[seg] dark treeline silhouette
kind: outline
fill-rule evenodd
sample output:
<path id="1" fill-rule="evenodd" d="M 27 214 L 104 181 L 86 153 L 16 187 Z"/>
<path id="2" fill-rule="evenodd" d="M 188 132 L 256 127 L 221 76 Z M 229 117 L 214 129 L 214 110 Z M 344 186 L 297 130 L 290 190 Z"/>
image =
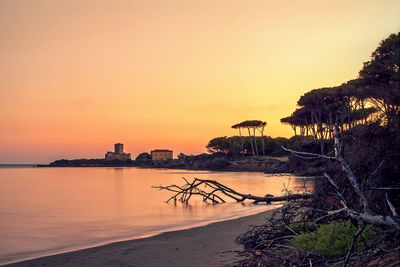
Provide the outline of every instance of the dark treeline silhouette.
<path id="1" fill-rule="evenodd" d="M 232 126 L 233 129 L 238 129 L 239 136 L 233 136 L 229 137 L 225 136 L 211 139 L 206 146 L 208 152 L 222 154 L 229 157 L 248 156 L 267 156 L 280 157 L 288 155 L 289 153 L 281 149 L 281 146 L 287 146 L 294 147 L 298 149 L 302 149 L 305 146 L 313 151 L 317 142 L 312 138 L 308 136 L 294 136 L 291 138 L 278 137 L 274 138 L 264 135 L 267 122 L 259 120 L 247 120 Z M 245 134 L 241 134 L 243 130 Z"/>
<path id="2" fill-rule="evenodd" d="M 284 156 L 288 154 L 281 149 L 282 146 L 296 151 L 302 151 L 306 153 L 317 153 L 326 157 L 312 157 L 311 161 L 290 155 L 286 168 L 290 172 L 306 174 L 321 175 L 326 172 L 337 181 L 339 186 L 344 188 L 344 196 L 352 202 L 358 202 L 354 198 L 354 192 L 344 178 L 343 169 L 337 163 L 325 160 L 334 154 L 334 134 L 335 128 L 338 133 L 337 137 L 342 141 L 339 151 L 348 163 L 362 189 L 366 188 L 366 197 L 368 201 L 375 204 L 371 209 L 373 213 L 386 215 L 391 213 L 387 203 L 387 198 L 392 201 L 397 210 L 400 205 L 400 195 L 398 194 L 400 186 L 400 134 L 399 117 L 400 95 L 399 71 L 400 61 L 400 33 L 391 35 L 380 43 L 376 50 L 372 54 L 370 61 L 364 63 L 357 78 L 334 87 L 314 89 L 301 96 L 297 102 L 298 108 L 288 117 L 284 118 L 280 121 L 293 127 L 295 134 L 292 138 L 272 138 L 264 135 L 265 122 L 257 120 L 247 120 L 231 127 L 239 130 L 239 136 L 213 138 L 206 146 L 209 152 L 222 154 L 231 157 L 247 156 L 256 160 L 253 156 L 267 155 L 272 156 Z M 327 191 L 327 184 L 316 185 L 316 192 L 323 194 Z M 247 136 L 242 135 L 243 131 L 247 132 Z"/>
<path id="3" fill-rule="evenodd" d="M 245 162 L 252 168 L 258 164 L 252 164 L 270 157 L 258 157 L 262 155 L 281 156 L 290 153 L 283 169 L 298 173 L 298 169 L 308 165 L 320 179 L 314 179 L 314 189 L 311 198 L 289 201 L 262 225 L 253 227 L 248 231 L 238 237 L 237 241 L 244 245 L 248 257 L 234 266 L 346 266 L 398 266 L 400 262 L 399 256 L 400 222 L 400 132 L 399 117 L 400 95 L 400 32 L 382 41 L 372 55 L 370 61 L 365 62 L 357 78 L 344 83 L 338 86 L 314 89 L 301 96 L 297 103 L 298 107 L 291 116 L 281 119 L 282 123 L 291 125 L 296 134 L 291 139 L 264 137 L 265 122 L 252 120 L 237 124 L 231 127 L 239 130 L 239 136 L 225 137 L 218 137 L 209 141 L 207 149 L 222 162 L 239 165 Z M 171 198 L 185 196 L 179 200 L 188 202 L 187 192 L 201 194 L 205 202 L 219 193 L 231 195 L 235 191 L 214 181 L 206 185 L 213 190 L 208 193 L 199 187 L 205 182 L 197 179 L 191 182 L 186 180 L 186 185 L 180 187 L 175 185 L 161 188 L 178 193 Z M 242 136 L 242 130 L 247 131 L 248 136 Z M 243 201 L 234 194 L 233 199 Z M 268 194 L 261 198 L 268 201 Z M 267 172 L 271 169 L 266 167 Z"/>
<path id="4" fill-rule="evenodd" d="M 359 77 L 334 87 L 314 89 L 301 96 L 297 103 L 299 108 L 292 113 L 292 115 L 281 119 L 282 123 L 288 124 L 293 128 L 295 135 L 310 136 L 320 141 L 321 147 L 321 153 L 325 155 L 324 140 L 332 138 L 333 125 L 336 124 L 342 132 L 350 129 L 358 125 L 365 125 L 374 122 L 382 126 L 399 129 L 399 105 L 400 101 L 399 76 L 399 33 L 396 34 L 392 34 L 386 39 L 382 41 L 376 50 L 372 53 L 371 60 L 365 63 L 359 73 Z"/>
<path id="5" fill-rule="evenodd" d="M 308 136 L 294 136 L 290 138 L 279 137 L 275 138 L 268 136 L 233 136 L 229 137 L 223 136 L 225 137 L 217 137 L 210 140 L 206 147 L 209 153 L 220 153 L 230 157 L 258 155 L 252 152 L 257 150 L 259 155 L 278 157 L 289 155 L 287 151 L 282 150 L 281 146 L 286 146 L 293 147 L 297 149 L 304 149 L 305 146 L 307 150 L 315 151 L 315 149 L 318 148 L 317 143 L 314 139 Z"/>
<path id="6" fill-rule="evenodd" d="M 320 143 L 321 149 L 321 154 L 332 154 L 333 143 L 332 139 L 333 131 L 336 124 L 343 142 L 342 152 L 363 188 L 400 188 L 400 136 L 399 117 L 400 95 L 400 74 L 399 70 L 400 62 L 400 33 L 396 33 L 383 40 L 372 54 L 370 61 L 364 63 L 357 78 L 335 87 L 316 89 L 312 90 L 301 96 L 297 103 L 299 107 L 292 115 L 281 120 L 284 123 L 290 124 L 299 136 L 308 137 Z M 385 193 L 389 196 L 397 209 L 400 204 L 400 196 L 396 190 L 375 190 L 369 189 L 366 195 L 373 204 L 377 214 L 389 211 L 385 200 Z M 322 166 L 334 177 L 341 181 L 343 174 L 341 169 L 335 164 L 325 162 Z M 315 153 L 304 148 L 292 147 L 289 143 L 289 148 Z M 346 188 L 347 197 L 351 198 L 352 191 Z M 291 157 L 291 161 L 302 161 Z M 326 190 L 321 185 L 321 191 Z M 321 165 L 321 160 L 316 162 Z"/>
<path id="7" fill-rule="evenodd" d="M 267 124 L 267 123 L 262 121 L 256 120 L 248 120 L 242 122 L 238 124 L 233 125 L 232 128 L 237 129 L 239 130 L 239 134 L 241 139 L 241 152 L 244 157 L 245 150 L 244 143 L 242 138 L 241 129 L 247 129 L 248 132 L 251 149 L 252 155 L 254 156 L 258 156 L 260 155 L 257 143 L 256 133 L 259 132 L 261 136 L 262 137 L 264 136 L 264 130 Z M 261 139 L 262 149 L 260 154 L 265 155 L 264 146 L 264 139 L 262 138 Z M 247 148 L 246 151 L 250 151 Z"/>
<path id="8" fill-rule="evenodd" d="M 400 95 L 400 74 L 399 70 L 400 62 L 400 33 L 396 33 L 383 40 L 372 54 L 370 61 L 365 62 L 357 78 L 335 87 L 314 89 L 301 96 L 297 103 L 299 108 L 293 112 L 291 116 L 282 119 L 281 122 L 289 124 L 301 136 L 308 137 L 320 142 L 321 148 L 320 155 L 333 155 L 332 137 L 335 129 L 339 132 L 339 138 L 343 141 L 342 146 L 338 148 L 343 157 L 348 163 L 348 169 L 352 170 L 361 188 L 366 188 L 366 201 L 372 202 L 371 212 L 375 214 L 389 215 L 392 213 L 388 199 L 393 203 L 394 209 L 398 209 L 400 205 L 400 194 L 398 194 L 400 186 L 400 136 L 399 117 Z M 343 171 L 344 167 L 334 162 L 325 161 L 322 166 L 324 171 L 334 178 L 339 187 L 344 188 L 342 195 L 352 203 L 357 203 L 354 192 L 346 181 Z M 321 192 L 322 196 L 327 191 L 325 183 L 315 187 L 317 193 Z M 290 149 L 316 153 L 304 149 L 292 148 Z"/>

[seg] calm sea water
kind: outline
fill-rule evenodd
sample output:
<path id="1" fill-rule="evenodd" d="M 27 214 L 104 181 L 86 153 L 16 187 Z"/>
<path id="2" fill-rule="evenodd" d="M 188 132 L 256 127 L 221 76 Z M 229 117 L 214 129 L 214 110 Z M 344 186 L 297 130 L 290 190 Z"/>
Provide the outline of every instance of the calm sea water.
<path id="1" fill-rule="evenodd" d="M 183 184 L 182 176 L 189 179 L 196 177 L 216 180 L 240 192 L 262 195 L 266 194 L 281 195 L 284 182 L 294 191 L 302 189 L 307 179 L 290 176 L 270 176 L 259 173 L 240 172 L 242 173 L 223 172 L 191 171 L 127 168 L 35 168 L 31 167 L 11 168 L 3 166 L 0 170 L 0 264 L 94 246 L 122 240 L 145 237 L 167 231 L 183 229 L 257 213 L 276 207 L 272 205 L 243 205 L 239 203 L 227 203 L 215 205 L 206 205 L 200 200 L 193 202 L 190 206 L 180 204 L 176 205 L 164 203 L 172 195 L 168 192 L 150 188 L 155 185 Z M 312 187 L 309 181 L 307 185 Z"/>

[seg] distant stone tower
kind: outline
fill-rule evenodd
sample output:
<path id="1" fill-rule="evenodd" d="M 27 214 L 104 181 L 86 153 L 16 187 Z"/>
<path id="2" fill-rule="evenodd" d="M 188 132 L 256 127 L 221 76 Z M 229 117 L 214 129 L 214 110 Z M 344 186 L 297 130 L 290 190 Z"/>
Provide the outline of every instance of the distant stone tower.
<path id="1" fill-rule="evenodd" d="M 115 146 L 115 154 L 123 154 L 123 144 L 121 143 L 117 143 L 113 146 Z"/>
<path id="2" fill-rule="evenodd" d="M 121 143 L 117 143 L 114 145 L 115 151 L 113 152 L 110 151 L 105 154 L 105 159 L 108 160 L 119 160 L 124 161 L 132 159 L 130 153 L 124 153 L 123 150 L 123 144 Z"/>

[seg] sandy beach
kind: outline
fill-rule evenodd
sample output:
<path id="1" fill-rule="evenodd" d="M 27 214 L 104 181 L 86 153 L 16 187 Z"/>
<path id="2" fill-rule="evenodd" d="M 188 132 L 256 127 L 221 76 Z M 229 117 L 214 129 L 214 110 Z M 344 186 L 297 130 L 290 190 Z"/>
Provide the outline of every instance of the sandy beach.
<path id="1" fill-rule="evenodd" d="M 270 210 L 261 213 L 232 220 L 214 223 L 205 226 L 184 230 L 168 232 L 148 238 L 119 242 L 97 247 L 80 250 L 11 264 L 4 266 L 98 266 L 219 266 L 235 262 L 239 259 L 236 252 L 243 248 L 234 242 L 236 236 L 246 231 L 250 225 L 258 225 L 264 223 L 264 218 L 270 216 L 274 210 Z"/>

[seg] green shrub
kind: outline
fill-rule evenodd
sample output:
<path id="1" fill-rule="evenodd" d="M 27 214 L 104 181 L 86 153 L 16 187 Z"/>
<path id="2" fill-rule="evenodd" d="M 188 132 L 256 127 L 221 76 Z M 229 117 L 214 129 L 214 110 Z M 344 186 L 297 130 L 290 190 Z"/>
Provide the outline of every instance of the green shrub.
<path id="1" fill-rule="evenodd" d="M 335 221 L 327 224 L 319 225 L 315 231 L 309 232 L 303 232 L 301 233 L 290 241 L 292 246 L 303 249 L 310 252 L 318 253 L 330 258 L 338 258 L 346 255 L 350 247 L 353 236 L 358 230 L 355 226 L 352 225 L 350 221 L 340 222 Z M 378 237 L 376 233 L 376 227 L 368 225 L 364 230 L 357 240 L 354 250 L 364 249 L 365 245 L 361 238 L 363 238 L 368 247 Z"/>

